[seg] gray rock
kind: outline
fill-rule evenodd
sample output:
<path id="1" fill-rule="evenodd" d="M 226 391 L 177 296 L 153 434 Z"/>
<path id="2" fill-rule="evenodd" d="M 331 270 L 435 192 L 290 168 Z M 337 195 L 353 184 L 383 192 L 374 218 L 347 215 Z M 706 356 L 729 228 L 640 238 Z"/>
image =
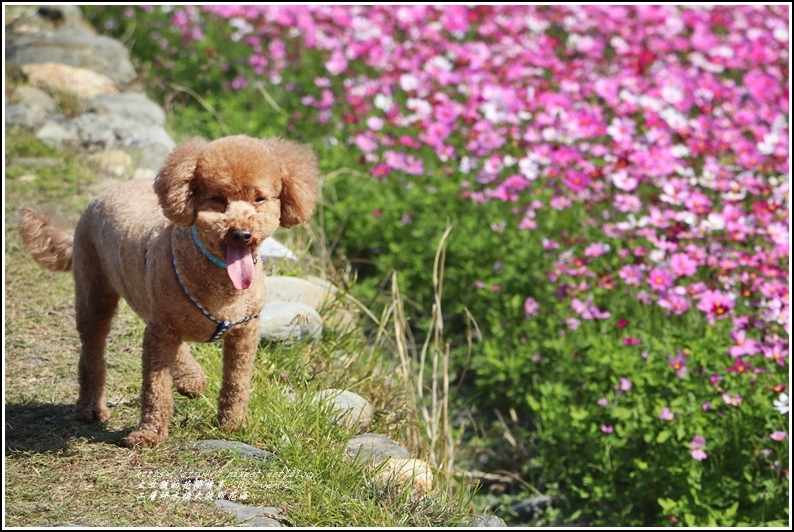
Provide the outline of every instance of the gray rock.
<path id="1" fill-rule="evenodd" d="M 379 463 L 387 460 L 391 458 L 402 459 L 410 458 L 410 453 L 393 440 L 384 435 L 374 434 L 364 434 L 356 436 L 350 439 L 346 447 L 346 454 L 352 458 L 358 457 L 358 459 L 368 463 Z"/>
<path id="2" fill-rule="evenodd" d="M 364 430 L 369 426 L 372 420 L 373 413 L 373 409 L 366 399 L 350 391 L 337 389 L 327 389 L 316 393 L 313 399 L 314 402 L 321 402 L 326 404 L 330 404 L 335 417 L 335 421 L 338 425 L 342 425 L 354 430 Z"/>
<path id="3" fill-rule="evenodd" d="M 221 440 L 199 440 L 194 444 L 194 448 L 204 451 L 212 451 L 220 449 L 226 449 L 231 450 L 244 457 L 260 461 L 265 461 L 274 456 L 272 453 L 265 451 L 241 442 Z"/>
<path id="4" fill-rule="evenodd" d="M 66 128 L 74 132 L 79 139 L 82 148 L 89 152 L 117 149 L 121 149 L 131 154 L 138 163 L 138 167 L 159 170 L 162 166 L 168 154 L 173 150 L 176 145 L 172 138 L 162 127 L 148 125 L 121 115 L 111 114 L 85 113 L 67 123 Z"/>
<path id="5" fill-rule="evenodd" d="M 481 516 L 476 516 L 472 519 L 461 523 L 457 526 L 462 527 L 507 527 L 507 525 L 503 519 L 493 515 L 485 515 Z"/>
<path id="6" fill-rule="evenodd" d="M 268 276 L 265 280 L 266 290 L 268 301 L 275 302 L 298 302 L 309 306 L 319 311 L 330 296 L 329 290 L 325 287 L 320 286 L 305 279 L 288 276 Z"/>
<path id="7" fill-rule="evenodd" d="M 515 513 L 520 521 L 525 522 L 538 518 L 540 513 L 551 505 L 552 501 L 552 497 L 545 495 L 539 495 L 518 501 L 514 502 L 510 504 L 510 510 Z"/>
<path id="8" fill-rule="evenodd" d="M 313 308 L 301 303 L 293 302 L 268 302 L 260 313 L 260 336 L 262 340 L 272 342 L 295 342 L 308 339 L 312 340 L 317 339 L 321 336 L 323 328 L 322 320 L 317 312 Z"/>
<path id="9" fill-rule="evenodd" d="M 26 104 L 40 108 L 50 114 L 56 112 L 58 107 L 56 101 L 48 94 L 44 91 L 36 87 L 30 86 L 22 86 L 14 88 L 8 100 L 9 103 L 20 104 Z"/>
<path id="10" fill-rule="evenodd" d="M 143 94 L 137 93 L 122 93 L 101 96 L 93 99 L 87 102 L 87 111 L 100 114 L 105 113 L 121 116 L 149 125 L 161 126 L 165 126 L 166 116 L 162 108 Z"/>
<path id="11" fill-rule="evenodd" d="M 79 142 L 79 138 L 76 132 L 66 128 L 57 121 L 51 120 L 37 131 L 36 136 L 42 142 L 50 146 L 54 146 L 75 147 Z"/>
<path id="12" fill-rule="evenodd" d="M 277 518 L 283 517 L 283 511 L 277 508 L 248 506 L 230 501 L 224 500 L 218 500 L 213 503 L 213 506 L 228 513 L 233 514 L 238 520 L 242 521 L 242 526 L 251 527 L 280 527 L 284 526 Z"/>
<path id="13" fill-rule="evenodd" d="M 123 44 L 112 38 L 85 31 L 75 31 L 58 31 L 50 33 L 34 33 L 13 39 L 5 51 L 6 61 L 20 65 L 36 63 L 57 63 L 92 70 L 105 76 L 120 86 L 126 86 L 137 77 L 136 71 L 129 58 L 129 52 Z"/>
<path id="14" fill-rule="evenodd" d="M 264 259 L 282 259 L 297 260 L 297 257 L 291 249 L 269 236 L 262 244 L 259 249 L 259 255 Z"/>
<path id="15" fill-rule="evenodd" d="M 5 113 L 4 121 L 7 126 L 17 125 L 29 129 L 37 129 L 46 123 L 48 119 L 48 112 L 40 107 L 24 103 L 18 104 L 8 105 L 5 108 Z"/>

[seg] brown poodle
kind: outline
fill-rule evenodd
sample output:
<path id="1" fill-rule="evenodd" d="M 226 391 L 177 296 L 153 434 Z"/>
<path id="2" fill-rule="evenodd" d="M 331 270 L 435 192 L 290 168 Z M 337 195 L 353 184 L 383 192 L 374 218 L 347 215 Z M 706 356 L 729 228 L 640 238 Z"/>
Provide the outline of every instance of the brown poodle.
<path id="1" fill-rule="evenodd" d="M 143 341 L 143 380 L 140 424 L 123 442 L 129 446 L 152 446 L 166 439 L 173 408 L 171 384 L 182 394 L 194 398 L 206 388 L 203 371 L 190 353 L 187 342 L 223 340 L 223 375 L 218 404 L 218 420 L 222 427 L 236 430 L 248 414 L 249 387 L 259 336 L 259 313 L 266 302 L 262 263 L 257 257 L 258 246 L 279 227 L 290 227 L 308 220 L 314 210 L 321 179 L 316 157 L 309 147 L 280 139 L 256 139 L 235 135 L 208 143 L 197 139 L 181 144 L 169 156 L 154 182 L 129 181 L 107 190 L 90 202 L 77 224 L 73 239 L 31 210 L 25 209 L 19 227 L 27 249 L 39 264 L 54 271 L 74 270 L 76 323 L 82 345 L 78 371 L 80 389 L 75 411 L 79 420 L 104 422 L 110 417 L 105 398 L 105 343 L 120 296 L 146 323 Z"/>

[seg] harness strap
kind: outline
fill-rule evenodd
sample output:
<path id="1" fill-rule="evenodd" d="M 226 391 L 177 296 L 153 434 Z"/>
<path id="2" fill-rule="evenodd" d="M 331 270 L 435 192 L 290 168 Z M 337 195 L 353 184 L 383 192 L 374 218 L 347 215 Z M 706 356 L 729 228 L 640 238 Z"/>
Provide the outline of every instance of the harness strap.
<path id="1" fill-rule="evenodd" d="M 259 315 L 246 316 L 238 321 L 232 322 L 225 320 L 221 320 L 215 317 L 198 301 L 188 292 L 181 280 L 176 264 L 174 251 L 172 246 L 171 260 L 174 273 L 177 281 L 184 294 L 205 317 L 214 323 L 218 324 L 216 330 L 207 342 L 212 342 L 220 339 L 225 332 L 232 327 L 249 321 L 258 317 Z"/>

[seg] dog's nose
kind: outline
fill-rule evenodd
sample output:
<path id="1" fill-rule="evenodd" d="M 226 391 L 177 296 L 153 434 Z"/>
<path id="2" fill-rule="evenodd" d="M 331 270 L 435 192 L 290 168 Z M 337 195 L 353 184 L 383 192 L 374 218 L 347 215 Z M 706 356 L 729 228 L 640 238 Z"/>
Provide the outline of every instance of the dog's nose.
<path id="1" fill-rule="evenodd" d="M 252 237 L 252 230 L 245 228 L 241 228 L 239 229 L 235 229 L 231 231 L 231 238 L 234 243 L 239 244 L 245 244 L 249 242 Z"/>

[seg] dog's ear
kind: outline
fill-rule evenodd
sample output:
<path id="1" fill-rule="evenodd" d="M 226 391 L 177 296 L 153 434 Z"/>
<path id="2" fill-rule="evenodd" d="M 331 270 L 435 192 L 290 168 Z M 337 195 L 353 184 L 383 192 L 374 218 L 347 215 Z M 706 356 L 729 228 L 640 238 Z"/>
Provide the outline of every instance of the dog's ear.
<path id="1" fill-rule="evenodd" d="M 303 223 L 311 216 L 318 199 L 321 177 L 317 157 L 309 146 L 278 138 L 265 140 L 282 174 L 281 211 L 280 226 L 287 228 Z"/>
<path id="2" fill-rule="evenodd" d="M 167 157 L 163 167 L 155 178 L 153 188 L 158 197 L 160 205 L 166 217 L 177 225 L 188 227 L 194 222 L 196 212 L 193 197 L 192 184 L 199 158 L 207 143 L 200 139 L 193 139 L 182 144 L 172 151 Z"/>

